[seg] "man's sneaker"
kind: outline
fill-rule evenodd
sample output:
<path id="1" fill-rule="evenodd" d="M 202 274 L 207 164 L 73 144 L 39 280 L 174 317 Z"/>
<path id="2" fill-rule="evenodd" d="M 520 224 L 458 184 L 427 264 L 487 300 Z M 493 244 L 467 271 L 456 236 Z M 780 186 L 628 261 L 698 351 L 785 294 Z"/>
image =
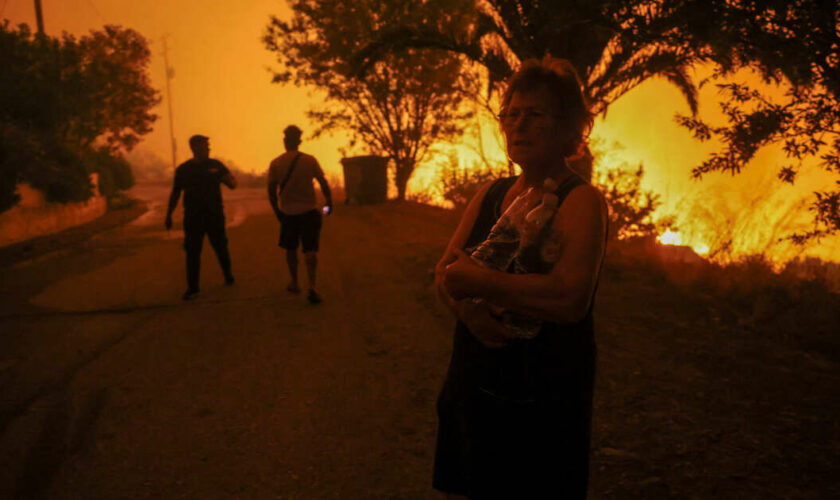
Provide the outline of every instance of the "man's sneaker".
<path id="1" fill-rule="evenodd" d="M 322 302 L 322 299 L 319 294 L 312 289 L 310 289 L 308 293 L 307 300 L 312 304 L 318 304 Z"/>
<path id="2" fill-rule="evenodd" d="M 299 291 L 301 291 L 298 285 L 293 283 L 290 283 L 286 288 L 288 292 L 296 294 L 301 292 Z"/>
<path id="3" fill-rule="evenodd" d="M 197 295 L 199 291 L 196 289 L 197 290 L 191 289 L 187 289 L 182 296 L 182 300 L 187 301 L 194 299 Z"/>
<path id="4" fill-rule="evenodd" d="M 230 286 L 234 284 L 235 282 L 233 275 L 231 274 L 232 275 L 227 275 L 225 278 L 225 284 L 226 286 Z"/>

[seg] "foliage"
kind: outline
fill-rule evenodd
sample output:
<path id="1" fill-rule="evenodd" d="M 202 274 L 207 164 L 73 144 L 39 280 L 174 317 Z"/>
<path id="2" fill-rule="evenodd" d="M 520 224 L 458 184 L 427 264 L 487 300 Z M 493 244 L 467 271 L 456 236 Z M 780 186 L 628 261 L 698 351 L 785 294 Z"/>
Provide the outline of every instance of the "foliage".
<path id="1" fill-rule="evenodd" d="M 704 141 L 714 138 L 722 142 L 723 150 L 714 153 L 692 171 L 698 178 L 710 172 L 739 173 L 763 146 L 781 145 L 787 160 L 776 167 L 781 181 L 792 183 L 806 161 L 818 159 L 821 167 L 836 176 L 840 174 L 840 43 L 837 30 L 840 23 L 840 4 L 835 2 L 766 0 L 762 2 L 729 2 L 722 8 L 725 13 L 706 35 L 715 42 L 715 61 L 720 65 L 710 81 L 716 81 L 726 125 L 712 126 L 696 118 L 678 116 L 676 121 L 692 131 L 696 138 Z M 840 178 L 836 178 L 835 186 L 816 192 L 811 208 L 814 214 L 814 229 L 791 236 L 798 243 L 840 231 Z M 763 94 L 750 85 L 726 80 L 743 68 L 751 68 L 767 83 L 777 84 L 783 91 L 783 96 L 775 99 Z"/>
<path id="2" fill-rule="evenodd" d="M 17 204 L 20 200 L 20 196 L 16 193 L 17 177 L 16 173 L 10 169 L 5 169 L 0 170 L 0 212 L 7 210 Z M 0 163 L 0 166 L 4 166 L 4 163 Z"/>
<path id="3" fill-rule="evenodd" d="M 85 158 L 85 163 L 92 172 L 98 173 L 99 177 L 99 190 L 101 194 L 107 197 L 111 197 L 116 195 L 118 191 L 128 189 L 134 185 L 134 176 L 130 165 L 126 159 L 121 156 L 113 154 L 108 148 L 103 147 L 95 150 L 87 154 Z"/>
<path id="4" fill-rule="evenodd" d="M 5 70 L 0 83 L 3 118 L 43 132 L 57 135 L 71 147 L 84 148 L 99 139 L 112 149 L 130 150 L 139 140 L 140 136 L 151 131 L 151 125 L 157 117 L 149 112 L 159 101 L 158 93 L 151 86 L 147 72 L 150 56 L 147 41 L 136 31 L 115 26 L 108 26 L 77 39 L 65 33 L 61 39 L 32 34 L 26 25 L 20 25 L 17 30 L 10 29 L 6 21 L 0 30 L 0 46 Z"/>
<path id="5" fill-rule="evenodd" d="M 393 159 L 395 181 L 400 199 L 404 199 L 407 185 L 416 165 L 425 159 L 436 142 L 452 140 L 460 135 L 460 122 L 472 114 L 460 105 L 472 82 L 461 59 L 451 54 L 404 49 L 389 54 L 371 66 L 363 78 L 355 76 L 352 56 L 383 26 L 393 23 L 431 24 L 443 18 L 458 24 L 458 15 L 444 14 L 452 9 L 454 4 L 442 0 L 397 2 L 308 0 L 295 0 L 290 3 L 293 14 L 291 21 L 284 21 L 272 16 L 264 38 L 267 49 L 275 53 L 283 69 L 275 73 L 274 82 L 314 86 L 325 94 L 324 106 L 308 110 L 308 116 L 319 126 L 313 136 L 338 129 L 351 129 L 372 153 Z"/>
<path id="6" fill-rule="evenodd" d="M 646 191 L 641 188 L 641 181 L 644 175 L 644 169 L 642 163 L 634 171 L 616 167 L 605 170 L 598 170 L 594 183 L 602 192 L 609 208 L 609 240 L 624 239 L 636 237 L 655 236 L 661 233 L 663 226 L 670 228 L 673 226 L 673 218 L 666 218 L 658 221 L 654 221 L 654 212 L 660 204 L 659 195 L 651 191 Z"/>
<path id="7" fill-rule="evenodd" d="M 605 164 L 613 162 L 612 153 L 598 143 L 594 143 L 593 160 L 598 165 L 596 169 L 598 173 L 593 182 L 603 193 L 609 209 L 610 227 L 609 236 L 611 240 L 656 236 L 666 229 L 676 229 L 673 216 L 654 218 L 654 213 L 660 205 L 659 195 L 651 191 L 645 190 L 640 186 L 645 172 L 641 164 L 635 169 L 630 169 L 624 164 L 607 168 Z M 492 166 L 475 160 L 469 167 L 462 166 L 456 151 L 451 150 L 438 165 L 439 194 L 457 209 L 463 209 L 483 185 L 490 181 L 511 174 L 505 165 Z"/>
<path id="8" fill-rule="evenodd" d="M 42 154 L 37 138 L 9 122 L 0 121 L 0 212 L 7 210 L 16 204 L 19 200 L 19 196 L 16 192 L 16 188 L 21 176 L 20 171 L 23 166 L 29 164 L 33 160 L 41 160 Z"/>
<path id="9" fill-rule="evenodd" d="M 70 133 L 77 135 L 82 143 L 88 145 L 100 138 L 112 150 L 119 149 L 131 150 L 139 141 L 141 136 L 150 132 L 157 117 L 150 110 L 161 101 L 158 93 L 152 86 L 147 70 L 151 54 L 146 39 L 134 30 L 107 25 L 100 31 L 93 31 L 87 36 L 81 37 L 78 42 L 81 53 L 81 78 L 88 101 L 87 107 Z"/>
<path id="10" fill-rule="evenodd" d="M 641 185 L 645 173 L 642 163 L 635 168 L 617 158 L 621 145 L 617 143 L 606 145 L 600 139 L 591 142 L 591 156 L 596 174 L 591 183 L 600 189 L 604 196 L 609 209 L 609 237 L 611 241 L 642 237 L 654 237 L 668 229 L 676 230 L 674 216 L 661 216 L 655 219 L 653 214 L 661 204 L 659 195 L 652 191 L 644 190 Z"/>
<path id="11" fill-rule="evenodd" d="M 798 332 L 806 322 L 813 332 L 833 333 L 840 320 L 840 311 L 837 307 L 840 303 L 838 265 L 817 259 L 793 260 L 778 272 L 763 255 L 752 255 L 725 265 L 712 266 L 699 276 L 698 284 L 722 299 L 739 324 L 748 327 L 764 327 L 772 326 L 781 331 Z"/>
<path id="12" fill-rule="evenodd" d="M 507 166 L 495 168 L 488 164 L 475 161 L 470 167 L 462 166 L 456 151 L 449 151 L 444 161 L 438 163 L 438 177 L 440 183 L 438 189 L 442 197 L 451 203 L 457 210 L 461 210 L 468 204 L 483 185 L 490 181 L 508 175 Z"/>
<path id="13" fill-rule="evenodd" d="M 78 202 L 87 200 L 93 193 L 88 169 L 79 155 L 65 144 L 54 139 L 43 145 L 43 159 L 41 163 L 27 165 L 21 172 L 23 180 L 28 181 L 32 187 L 41 191 L 47 200 L 66 202 Z"/>
<path id="14" fill-rule="evenodd" d="M 651 77 L 664 77 L 680 90 L 693 113 L 697 110 L 696 88 L 688 73 L 691 65 L 708 59 L 708 53 L 688 29 L 699 15 L 706 19 L 715 14 L 700 0 L 646 0 L 624 1 L 607 0 L 593 1 L 564 0 L 549 2 L 513 0 L 478 0 L 464 4 L 464 14 L 471 18 L 469 31 L 454 25 L 427 25 L 391 24 L 380 29 L 373 40 L 354 56 L 361 73 L 387 54 L 400 47 L 435 48 L 461 54 L 486 68 L 489 76 L 488 90 L 498 90 L 497 84 L 507 78 L 522 60 L 550 55 L 570 60 L 584 79 L 584 91 L 595 113 L 605 112 L 610 104 L 636 86 Z"/>
<path id="15" fill-rule="evenodd" d="M 121 157 L 120 150 L 129 151 L 150 128 L 156 117 L 150 111 L 159 101 L 158 93 L 151 86 L 147 72 L 150 56 L 147 41 L 135 31 L 109 25 L 78 39 L 68 34 L 55 38 L 33 34 L 25 24 L 12 29 L 6 21 L 0 24 L 0 106 L 0 179 L 0 209 L 7 209 L 17 201 L 14 192 L 16 183 L 24 181 L 43 191 L 47 200 L 60 202 L 83 201 L 92 194 L 88 173 L 95 171 L 114 189 L 124 189 L 133 183 L 130 169 Z"/>
<path id="16" fill-rule="evenodd" d="M 0 120 L 0 170 L 3 184 L 0 190 L 3 203 L 0 209 L 5 210 L 11 208 L 19 199 L 15 189 L 20 181 L 26 181 L 34 188 L 41 190 L 47 200 L 66 202 L 85 201 L 92 193 L 88 170 L 78 154 L 53 136 L 41 136 L 33 131 L 20 128 L 17 124 Z"/>
<path id="17" fill-rule="evenodd" d="M 840 57 L 837 27 L 840 22 L 840 4 L 832 0 L 765 0 L 754 2 L 723 0 L 671 0 L 591 1 L 563 0 L 552 2 L 513 0 L 477 0 L 471 5 L 473 30 L 403 25 L 384 27 L 356 57 L 361 72 L 395 47 L 430 47 L 453 51 L 483 65 L 489 70 L 491 91 L 521 60 L 549 54 L 569 59 L 583 76 L 586 93 L 595 111 L 606 113 L 611 102 L 652 76 L 664 77 L 682 92 L 692 113 L 677 119 L 703 141 L 715 136 L 725 147 L 694 170 L 696 178 L 710 171 L 738 172 L 751 160 L 758 149 L 771 144 L 781 144 L 791 163 L 779 166 L 779 178 L 791 183 L 804 160 L 818 156 L 824 169 L 840 175 L 840 106 L 837 99 L 840 86 Z M 723 127 L 711 127 L 696 118 L 698 90 L 687 71 L 697 63 L 716 63 L 719 77 L 730 76 L 742 68 L 754 67 L 766 81 L 784 84 L 789 90 L 783 102 L 775 103 L 746 86 L 729 82 L 720 84 L 722 104 L 729 123 Z M 813 231 L 793 236 L 799 241 L 840 231 L 840 179 L 835 187 L 815 193 Z"/>

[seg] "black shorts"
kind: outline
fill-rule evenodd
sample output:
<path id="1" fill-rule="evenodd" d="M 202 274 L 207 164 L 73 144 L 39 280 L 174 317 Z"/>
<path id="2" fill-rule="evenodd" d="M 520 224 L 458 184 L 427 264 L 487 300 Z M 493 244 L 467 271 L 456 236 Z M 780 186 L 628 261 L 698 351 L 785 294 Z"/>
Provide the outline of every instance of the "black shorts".
<path id="1" fill-rule="evenodd" d="M 296 250 L 300 241 L 302 244 L 303 252 L 313 252 L 318 251 L 320 231 L 322 224 L 322 215 L 318 210 L 315 209 L 301 214 L 291 215 L 285 215 L 282 221 L 279 242 L 279 246 L 287 250 Z"/>

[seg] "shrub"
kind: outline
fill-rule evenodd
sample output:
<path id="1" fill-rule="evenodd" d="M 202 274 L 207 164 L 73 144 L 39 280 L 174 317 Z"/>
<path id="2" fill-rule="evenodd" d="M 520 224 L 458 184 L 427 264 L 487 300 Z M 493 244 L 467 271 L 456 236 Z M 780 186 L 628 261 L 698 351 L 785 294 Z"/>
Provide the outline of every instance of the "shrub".
<path id="1" fill-rule="evenodd" d="M 474 161 L 470 167 L 462 167 L 455 151 L 450 151 L 446 156 L 445 160 L 441 161 L 438 166 L 438 176 L 440 180 L 439 190 L 442 197 L 451 203 L 457 210 L 465 207 L 483 185 L 489 181 L 507 175 L 507 167 L 495 167 L 488 165 L 481 165 L 478 161 Z"/>
<path id="2" fill-rule="evenodd" d="M 644 175 L 644 169 L 641 164 L 634 170 L 626 170 L 622 168 L 614 168 L 602 171 L 598 169 L 593 182 L 602 192 L 608 205 L 610 222 L 609 235 L 611 240 L 651 236 L 656 236 L 665 228 L 673 228 L 674 222 L 673 217 L 664 217 L 659 220 L 654 220 L 654 213 L 660 204 L 659 195 L 651 191 L 644 191 L 641 187 L 641 181 Z"/>
<path id="3" fill-rule="evenodd" d="M 90 172 L 96 172 L 99 176 L 99 190 L 102 195 L 110 198 L 116 195 L 118 191 L 128 189 L 134 185 L 134 178 L 131 167 L 127 161 L 120 155 L 111 151 L 107 148 L 99 148 L 90 152 L 86 155 L 84 160 L 87 167 Z"/>
<path id="4" fill-rule="evenodd" d="M 127 190 L 134 186 L 135 182 L 134 176 L 130 165 L 122 155 L 111 156 L 110 168 L 115 186 L 118 190 Z"/>
<path id="5" fill-rule="evenodd" d="M 0 212 L 7 210 L 17 204 L 21 197 L 16 193 L 16 188 L 18 177 L 17 172 L 10 168 L 7 168 L 6 162 L 0 157 Z M 2 156 L 3 152 L 0 152 L 0 156 Z"/>
<path id="6" fill-rule="evenodd" d="M 28 134 L 17 126 L 9 122 L 3 121 L 0 124 L 0 212 L 7 210 L 17 204 L 20 198 L 16 191 L 17 184 L 21 181 L 24 167 L 33 163 L 42 161 L 43 152 L 39 144 L 32 134 Z"/>
<path id="7" fill-rule="evenodd" d="M 22 178 L 34 188 L 43 191 L 46 201 L 65 203 L 86 201 L 92 194 L 92 186 L 89 176 L 89 172 L 82 158 L 64 144 L 54 142 L 46 146 L 43 161 L 25 165 Z"/>
<path id="8" fill-rule="evenodd" d="M 151 87 L 147 72 L 150 55 L 147 41 L 135 31 L 109 25 L 79 39 L 66 34 L 59 38 L 34 35 L 25 24 L 12 29 L 6 21 L 0 23 L 0 51 L 3 69 L 0 79 L 0 188 L 0 212 L 17 203 L 16 186 L 22 180 L 43 192 L 47 201 L 67 203 L 87 200 L 92 194 L 89 172 L 99 172 L 106 194 L 132 186 L 134 181 L 129 165 L 115 152 L 120 149 L 129 151 L 142 135 L 149 132 L 156 116 L 149 112 L 159 100 L 157 91 Z M 111 152 L 96 148 L 95 144 L 107 144 Z"/>

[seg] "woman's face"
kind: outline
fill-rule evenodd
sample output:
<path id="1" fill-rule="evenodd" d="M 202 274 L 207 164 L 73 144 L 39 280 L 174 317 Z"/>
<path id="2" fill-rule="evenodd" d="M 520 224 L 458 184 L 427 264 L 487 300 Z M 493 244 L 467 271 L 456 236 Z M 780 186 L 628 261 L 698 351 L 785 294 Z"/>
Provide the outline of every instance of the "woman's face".
<path id="1" fill-rule="evenodd" d="M 555 161 L 559 156 L 561 138 L 559 134 L 558 119 L 552 105 L 552 99 L 547 90 L 538 88 L 532 91 L 514 92 L 506 109 L 500 117 L 502 129 L 506 140 L 508 154 L 512 161 L 524 169 L 535 167 Z"/>

